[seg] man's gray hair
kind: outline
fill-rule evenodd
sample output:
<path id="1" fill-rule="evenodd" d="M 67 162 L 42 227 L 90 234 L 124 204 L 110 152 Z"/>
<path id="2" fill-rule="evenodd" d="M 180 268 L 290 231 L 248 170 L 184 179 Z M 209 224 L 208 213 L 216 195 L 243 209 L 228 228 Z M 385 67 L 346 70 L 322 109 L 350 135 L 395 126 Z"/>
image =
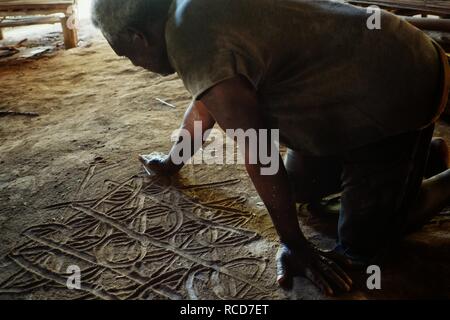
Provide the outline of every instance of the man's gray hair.
<path id="1" fill-rule="evenodd" d="M 146 28 L 153 23 L 165 17 L 172 0 L 94 0 L 92 4 L 92 20 L 95 26 L 99 28 L 108 39 L 112 41 L 119 33 L 124 31 L 128 28 L 132 27 L 144 32 L 148 31 Z"/>

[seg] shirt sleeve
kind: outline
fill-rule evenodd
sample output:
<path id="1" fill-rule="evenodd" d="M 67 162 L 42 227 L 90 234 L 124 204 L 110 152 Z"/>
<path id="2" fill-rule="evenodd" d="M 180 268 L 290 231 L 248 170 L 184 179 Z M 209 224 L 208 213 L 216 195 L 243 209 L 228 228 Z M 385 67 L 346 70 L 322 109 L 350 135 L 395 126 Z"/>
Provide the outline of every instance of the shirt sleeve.
<path id="1" fill-rule="evenodd" d="M 206 91 L 224 80 L 230 79 L 238 75 L 244 76 L 257 89 L 262 78 L 263 68 L 257 63 L 258 59 L 253 59 L 243 50 L 234 44 L 232 39 L 221 31 L 216 32 L 212 29 L 200 30 L 190 30 L 184 26 L 184 28 L 170 25 L 166 34 L 167 48 L 171 63 L 183 81 L 186 88 L 195 100 Z"/>

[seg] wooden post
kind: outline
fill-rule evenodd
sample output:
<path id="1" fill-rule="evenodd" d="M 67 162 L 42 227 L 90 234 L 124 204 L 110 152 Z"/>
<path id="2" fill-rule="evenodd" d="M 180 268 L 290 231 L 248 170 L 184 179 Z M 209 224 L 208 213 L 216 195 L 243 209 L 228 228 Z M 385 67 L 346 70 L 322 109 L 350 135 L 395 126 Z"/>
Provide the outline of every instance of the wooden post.
<path id="1" fill-rule="evenodd" d="M 69 28 L 68 23 L 70 17 L 66 16 L 62 18 L 61 19 L 61 23 L 63 31 L 64 37 L 64 42 L 66 50 L 71 49 L 77 47 L 78 41 L 78 37 L 77 30 L 75 27 Z"/>
<path id="2" fill-rule="evenodd" d="M 0 40 L 3 40 L 4 38 L 3 32 L 1 28 L 0 29 Z"/>

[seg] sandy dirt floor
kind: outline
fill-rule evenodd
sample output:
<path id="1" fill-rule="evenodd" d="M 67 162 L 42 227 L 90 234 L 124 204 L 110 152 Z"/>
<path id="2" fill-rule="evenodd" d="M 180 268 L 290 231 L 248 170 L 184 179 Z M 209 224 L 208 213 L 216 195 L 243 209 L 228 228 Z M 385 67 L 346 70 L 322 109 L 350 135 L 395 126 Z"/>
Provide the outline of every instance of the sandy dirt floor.
<path id="1" fill-rule="evenodd" d="M 59 50 L 52 55 L 30 60 L 14 61 L 0 66 L 0 110 L 36 112 L 41 116 L 35 118 L 16 116 L 0 117 L 0 298 L 31 299 L 181 299 L 320 299 L 324 298 L 308 281 L 297 278 L 293 292 L 285 292 L 276 286 L 274 257 L 277 249 L 276 237 L 267 213 L 248 178 L 243 165 L 188 165 L 176 178 L 147 178 L 137 160 L 137 154 L 168 151 L 171 144 L 170 135 L 178 126 L 190 99 L 180 80 L 174 76 L 164 78 L 135 67 L 128 61 L 117 57 L 99 35 L 85 37 L 83 47 L 67 51 Z M 382 268 L 382 290 L 370 291 L 366 288 L 367 273 L 351 272 L 356 283 L 354 292 L 338 297 L 343 299 L 450 298 L 450 230 L 449 213 L 445 212 L 428 226 L 402 242 Z M 314 242 L 324 248 L 332 247 L 335 235 L 335 218 L 326 223 L 316 221 L 302 207 L 299 214 L 305 234 Z M 68 266 L 80 266 L 82 285 L 81 290 L 68 290 L 66 286 Z M 450 126 L 441 123 L 436 133 L 450 139 Z M 167 106 L 156 99 L 162 99 L 176 107 Z"/>

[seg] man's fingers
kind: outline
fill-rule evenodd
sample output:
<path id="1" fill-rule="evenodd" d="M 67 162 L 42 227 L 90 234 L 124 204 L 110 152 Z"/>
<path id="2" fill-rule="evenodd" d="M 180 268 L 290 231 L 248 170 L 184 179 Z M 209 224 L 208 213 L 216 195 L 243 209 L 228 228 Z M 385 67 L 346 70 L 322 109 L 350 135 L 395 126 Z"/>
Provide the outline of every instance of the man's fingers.
<path id="1" fill-rule="evenodd" d="M 148 161 L 145 157 L 145 156 L 140 155 L 139 158 L 139 160 L 143 166 L 144 169 L 149 176 L 153 176 L 154 174 L 153 170 L 150 167 Z"/>
<path id="2" fill-rule="evenodd" d="M 336 263 L 332 260 L 325 257 L 321 257 L 321 259 L 331 267 L 338 276 L 344 280 L 347 285 L 351 288 L 352 284 L 353 286 L 353 282 L 352 280 L 344 270 Z"/>
<path id="3" fill-rule="evenodd" d="M 324 258 L 323 259 L 323 260 L 317 263 L 320 265 L 320 269 L 322 270 L 322 273 L 325 277 L 327 279 L 333 284 L 340 289 L 345 292 L 349 292 L 351 290 L 351 286 L 346 282 L 345 278 L 342 278 L 335 270 L 331 263 Z"/>
<path id="4" fill-rule="evenodd" d="M 332 296 L 334 295 L 334 291 L 333 290 L 324 277 L 319 272 L 312 268 L 307 268 L 304 275 L 318 287 L 320 288 L 322 292 L 328 296 Z"/>
<path id="5" fill-rule="evenodd" d="M 339 254 L 334 251 L 320 251 L 321 257 L 321 261 L 331 269 L 330 275 L 325 274 L 333 281 L 343 290 L 347 292 L 351 290 L 353 283 L 352 279 L 346 273 L 338 264 L 339 263 L 348 267 L 351 266 L 351 261 L 344 256 Z M 334 262 L 337 261 L 338 263 Z"/>
<path id="6" fill-rule="evenodd" d="M 353 285 L 353 281 L 347 273 L 337 264 L 333 262 L 331 262 L 331 265 L 334 270 L 346 283 L 349 286 L 350 290 Z"/>
<path id="7" fill-rule="evenodd" d="M 145 158 L 145 156 L 141 155 L 139 155 L 138 158 L 140 162 L 144 165 L 146 165 L 147 161 Z"/>
<path id="8" fill-rule="evenodd" d="M 141 155 L 139 157 L 139 161 L 141 162 L 144 167 L 145 171 L 150 175 L 159 174 L 165 174 L 165 172 L 163 164 L 160 158 L 156 157 Z"/>
<path id="9" fill-rule="evenodd" d="M 329 259 L 336 262 L 345 267 L 352 267 L 352 261 L 346 257 L 334 251 L 335 250 L 329 251 L 322 251 L 321 249 L 320 254 Z"/>

